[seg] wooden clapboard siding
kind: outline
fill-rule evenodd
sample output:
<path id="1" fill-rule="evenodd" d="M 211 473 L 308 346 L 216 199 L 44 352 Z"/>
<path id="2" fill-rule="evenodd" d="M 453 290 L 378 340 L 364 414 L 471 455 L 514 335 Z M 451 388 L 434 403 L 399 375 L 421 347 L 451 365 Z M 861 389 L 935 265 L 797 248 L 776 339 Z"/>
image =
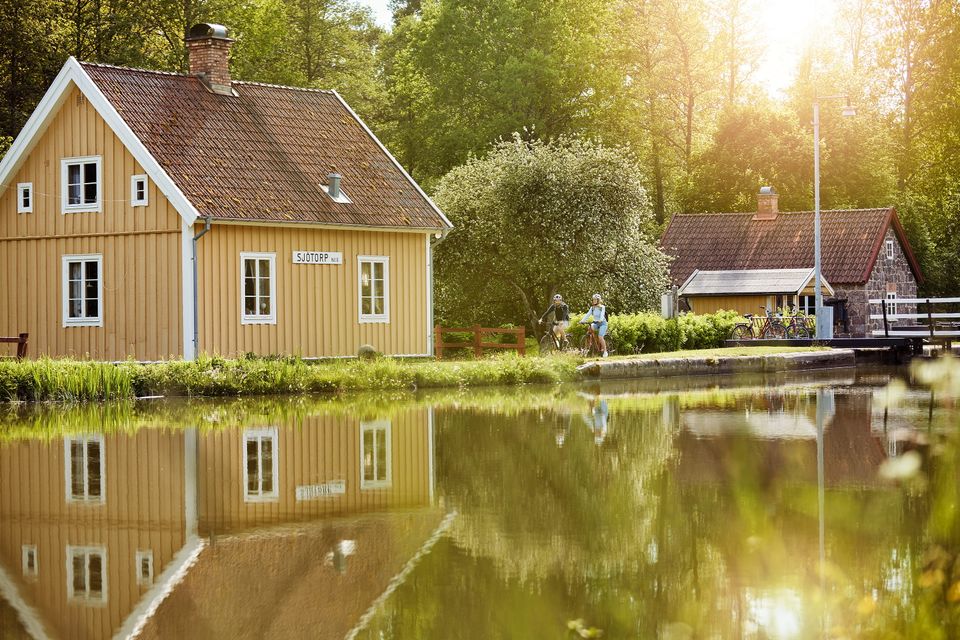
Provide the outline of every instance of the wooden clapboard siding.
<path id="1" fill-rule="evenodd" d="M 130 178 L 145 171 L 75 87 L 0 197 L 0 336 L 29 332 L 29 355 L 73 356 L 117 360 L 132 357 L 143 361 L 182 355 L 181 268 L 181 218 L 152 181 L 148 180 L 149 207 L 130 206 Z M 62 327 L 61 255 L 100 252 L 103 256 L 103 327 Z M 61 158 L 102 156 L 102 213 L 61 213 Z M 33 213 L 17 214 L 17 182 L 33 183 Z"/>
<path id="2" fill-rule="evenodd" d="M 14 442 L 0 447 L 0 563 L 17 581 L 22 595 L 41 615 L 50 632 L 61 638 L 110 638 L 134 608 L 147 588 L 136 584 L 136 550 L 153 550 L 155 579 L 185 543 L 184 466 L 184 433 L 171 431 L 142 430 L 133 435 L 104 435 L 104 504 L 99 506 L 67 504 L 65 495 L 64 440 Z M 107 547 L 107 603 L 100 607 L 67 602 L 66 545 Z M 21 569 L 21 547 L 27 543 L 37 546 L 39 576 L 33 580 L 24 580 Z"/>
<path id="3" fill-rule="evenodd" d="M 211 231 L 199 241 L 198 251 L 201 277 L 199 288 L 200 335 L 199 351 L 230 356 L 246 353 L 300 355 L 306 357 L 354 355 L 362 344 L 369 344 L 389 355 L 424 355 L 429 351 L 427 310 L 426 255 L 427 236 L 422 233 L 386 232 L 214 224 Z M 276 325 L 242 325 L 241 317 L 240 255 L 243 251 L 276 253 Z M 360 324 L 358 318 L 358 255 L 389 256 L 389 323 Z M 292 253 L 299 250 L 342 252 L 343 265 L 308 265 L 292 263 Z"/>
<path id="4" fill-rule="evenodd" d="M 417 409 L 396 414 L 391 417 L 391 443 L 392 487 L 383 489 L 360 489 L 360 445 L 361 421 L 353 417 L 315 416 L 305 418 L 302 424 L 265 424 L 254 427 L 240 427 L 210 432 L 201 436 L 198 449 L 199 500 L 199 529 L 202 536 L 327 516 L 376 511 L 393 508 L 430 505 L 430 442 L 427 409 Z M 246 502 L 244 498 L 243 441 L 247 429 L 278 427 L 277 454 L 278 458 L 277 499 L 265 502 Z M 345 481 L 345 494 L 302 501 L 296 501 L 296 486 L 321 484 L 339 480 Z"/>
<path id="5" fill-rule="evenodd" d="M 763 314 L 762 308 L 767 304 L 767 295 L 753 295 L 751 296 L 700 296 L 688 298 L 693 313 L 700 314 L 711 314 L 721 310 L 731 310 L 743 314 Z"/>

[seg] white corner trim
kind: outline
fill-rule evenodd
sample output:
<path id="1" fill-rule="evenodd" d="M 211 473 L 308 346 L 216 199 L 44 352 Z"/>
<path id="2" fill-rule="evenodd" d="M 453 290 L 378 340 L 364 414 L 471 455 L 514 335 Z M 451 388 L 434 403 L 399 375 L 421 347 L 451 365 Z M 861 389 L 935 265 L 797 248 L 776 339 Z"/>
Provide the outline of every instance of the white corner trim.
<path id="1" fill-rule="evenodd" d="M 430 356 L 434 356 L 434 344 L 435 340 L 434 331 L 434 312 L 433 289 L 434 276 L 433 271 L 433 256 L 431 240 L 431 235 L 427 234 L 425 238 L 426 242 L 426 252 L 425 256 L 426 262 L 426 319 L 427 325 L 426 330 L 427 348 L 427 352 Z"/>
<path id="2" fill-rule="evenodd" d="M 149 176 L 186 222 L 192 225 L 198 216 L 198 212 L 133 132 L 75 58 L 71 56 L 65 63 L 5 156 L 0 163 L 0 194 L 4 191 L 12 175 L 22 164 L 56 114 L 68 95 L 71 83 L 76 85 Z"/>
<path id="3" fill-rule="evenodd" d="M 194 332 L 194 288 L 193 271 L 194 267 L 192 253 L 193 245 L 193 225 L 183 220 L 181 224 L 181 267 L 182 321 L 183 333 L 182 356 L 185 361 L 192 361 L 196 358 L 195 347 L 193 342 Z"/>
<path id="4" fill-rule="evenodd" d="M 371 138 L 388 157 L 395 166 L 441 218 L 450 230 L 454 227 L 446 216 L 402 166 L 369 128 L 360 118 L 338 92 L 334 90 L 332 93 Z"/>
<path id="5" fill-rule="evenodd" d="M 357 279 L 358 287 L 357 291 L 358 319 L 358 324 L 390 324 L 390 260 L 389 256 L 357 255 Z M 384 305 L 382 314 L 363 314 L 363 295 L 362 266 L 365 262 L 370 263 L 378 263 L 383 265 L 383 295 Z"/>

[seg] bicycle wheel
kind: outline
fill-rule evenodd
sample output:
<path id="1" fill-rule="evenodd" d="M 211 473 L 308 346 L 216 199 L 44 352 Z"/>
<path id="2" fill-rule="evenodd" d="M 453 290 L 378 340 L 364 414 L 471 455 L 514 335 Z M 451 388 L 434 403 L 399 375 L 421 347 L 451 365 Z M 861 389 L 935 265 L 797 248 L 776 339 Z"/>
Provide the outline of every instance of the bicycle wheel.
<path id="1" fill-rule="evenodd" d="M 596 342 L 592 340 L 590 334 L 586 334 L 580 339 L 579 348 L 580 352 L 584 357 L 588 357 L 596 355 L 600 355 L 596 351 Z"/>
<path id="2" fill-rule="evenodd" d="M 750 325 L 746 324 L 739 324 L 735 326 L 731 335 L 732 339 L 738 340 L 742 340 L 752 338 L 753 334 Z"/>
<path id="3" fill-rule="evenodd" d="M 787 333 L 786 329 L 782 323 L 770 323 L 763 331 L 762 336 L 765 339 L 784 339 L 787 337 Z"/>
<path id="4" fill-rule="evenodd" d="M 556 343 L 553 337 L 550 333 L 546 333 L 541 339 L 539 344 L 540 346 L 540 352 L 543 356 L 552 352 L 556 349 Z"/>
<path id="5" fill-rule="evenodd" d="M 791 323 L 787 333 L 788 338 L 797 339 L 809 339 L 811 336 L 808 327 L 801 321 Z"/>

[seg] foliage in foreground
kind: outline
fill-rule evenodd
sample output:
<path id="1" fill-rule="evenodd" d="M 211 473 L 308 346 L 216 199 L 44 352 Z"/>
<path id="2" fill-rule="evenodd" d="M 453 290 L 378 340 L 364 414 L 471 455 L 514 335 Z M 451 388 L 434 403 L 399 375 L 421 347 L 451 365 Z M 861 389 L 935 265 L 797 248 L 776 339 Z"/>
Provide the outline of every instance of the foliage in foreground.
<path id="1" fill-rule="evenodd" d="M 673 319 L 665 319 L 657 313 L 647 313 L 616 315 L 610 316 L 608 333 L 616 350 L 619 354 L 662 352 L 693 349 L 708 349 L 722 347 L 740 318 L 738 313 L 731 311 L 720 311 L 714 314 L 704 315 L 686 314 Z M 570 331 L 578 342 L 586 330 L 584 325 L 574 325 Z"/>

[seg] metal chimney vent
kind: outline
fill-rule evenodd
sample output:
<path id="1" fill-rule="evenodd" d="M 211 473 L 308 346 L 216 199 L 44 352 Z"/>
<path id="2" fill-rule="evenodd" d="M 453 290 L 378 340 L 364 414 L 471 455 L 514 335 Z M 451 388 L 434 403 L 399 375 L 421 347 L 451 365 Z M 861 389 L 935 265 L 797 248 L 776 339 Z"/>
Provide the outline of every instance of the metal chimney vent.
<path id="1" fill-rule="evenodd" d="M 327 175 L 328 181 L 328 193 L 333 200 L 338 200 L 340 197 L 340 187 L 341 175 L 337 173 L 331 173 Z"/>

